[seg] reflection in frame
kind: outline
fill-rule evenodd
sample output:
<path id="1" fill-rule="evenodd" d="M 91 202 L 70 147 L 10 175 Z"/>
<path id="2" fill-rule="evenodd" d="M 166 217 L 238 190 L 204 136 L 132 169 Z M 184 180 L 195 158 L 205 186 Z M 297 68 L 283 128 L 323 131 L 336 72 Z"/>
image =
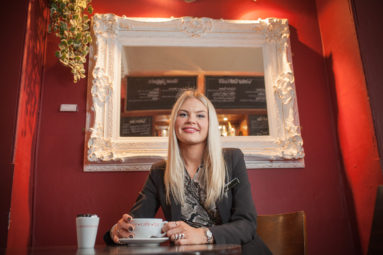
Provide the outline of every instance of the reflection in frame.
<path id="1" fill-rule="evenodd" d="M 152 163 L 166 157 L 167 145 L 167 137 L 120 137 L 121 84 L 121 57 L 124 46 L 209 47 L 247 47 L 262 48 L 264 63 L 264 73 L 269 129 L 269 135 L 264 136 L 232 137 L 222 137 L 223 147 L 239 147 L 245 154 L 246 165 L 249 169 L 260 168 L 273 168 L 304 167 L 304 159 L 303 142 L 301 136 L 290 50 L 288 21 L 284 19 L 234 20 L 216 20 L 208 18 L 193 18 L 189 17 L 164 19 L 154 18 L 133 18 L 121 17 L 111 14 L 96 14 L 93 18 L 93 28 L 94 42 L 91 48 L 89 70 L 86 137 L 84 163 L 84 171 L 136 171 L 149 170 Z"/>
<path id="2" fill-rule="evenodd" d="M 176 99 L 177 95 L 187 88 L 193 88 L 203 93 L 211 100 L 217 111 L 219 122 L 219 128 L 221 136 L 269 135 L 266 104 L 263 53 L 261 47 L 191 47 L 173 46 L 169 47 L 159 46 L 123 46 L 122 56 L 121 111 L 120 136 L 130 137 L 139 136 L 166 136 L 168 132 L 168 127 L 171 109 Z"/>

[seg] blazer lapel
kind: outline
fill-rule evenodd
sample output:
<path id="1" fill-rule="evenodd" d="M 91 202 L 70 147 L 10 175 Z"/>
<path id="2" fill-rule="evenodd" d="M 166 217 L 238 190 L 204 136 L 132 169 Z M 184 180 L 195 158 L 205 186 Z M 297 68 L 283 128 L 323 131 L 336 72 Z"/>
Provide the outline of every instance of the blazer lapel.
<path id="1" fill-rule="evenodd" d="M 231 201 L 231 195 L 229 191 L 227 194 L 227 197 L 226 195 L 220 200 L 216 203 L 217 209 L 221 217 L 222 223 L 226 223 L 229 221 L 230 217 L 230 211 L 231 205 L 230 207 L 229 201 Z"/>
<path id="2" fill-rule="evenodd" d="M 232 196 L 230 188 L 224 195 L 222 199 L 219 200 L 216 204 L 217 209 L 221 217 L 222 223 L 227 223 L 229 220 L 231 216 L 231 208 Z M 229 183 L 227 182 L 231 180 L 231 171 L 229 171 L 228 174 L 225 179 L 225 183 Z"/>

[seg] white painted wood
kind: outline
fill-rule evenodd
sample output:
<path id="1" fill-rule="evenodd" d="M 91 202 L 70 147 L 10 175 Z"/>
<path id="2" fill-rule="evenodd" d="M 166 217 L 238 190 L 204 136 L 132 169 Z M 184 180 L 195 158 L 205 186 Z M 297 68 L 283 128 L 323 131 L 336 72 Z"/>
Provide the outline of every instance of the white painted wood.
<path id="1" fill-rule="evenodd" d="M 121 85 L 121 58 L 123 46 L 193 46 L 216 47 L 220 46 L 231 47 L 263 47 L 267 108 L 269 123 L 270 136 L 222 137 L 224 147 L 236 147 L 241 149 L 245 155 L 246 164 L 249 169 L 260 168 L 289 168 L 304 167 L 304 157 L 303 142 L 300 130 L 294 78 L 292 66 L 288 23 L 286 19 L 230 20 L 218 20 L 207 18 L 193 18 L 189 17 L 164 19 L 154 18 L 133 18 L 121 17 L 111 14 L 96 14 L 93 18 L 93 28 L 94 42 L 91 48 L 90 57 L 88 89 L 87 124 L 84 171 L 148 171 L 152 163 L 166 157 L 167 143 L 167 138 L 161 137 L 119 137 Z"/>

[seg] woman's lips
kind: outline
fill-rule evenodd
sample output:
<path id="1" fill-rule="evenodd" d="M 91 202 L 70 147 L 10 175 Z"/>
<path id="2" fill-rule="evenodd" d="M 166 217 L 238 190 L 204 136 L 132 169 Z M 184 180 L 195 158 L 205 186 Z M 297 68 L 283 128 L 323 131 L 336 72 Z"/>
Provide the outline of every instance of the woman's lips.
<path id="1" fill-rule="evenodd" d="M 182 129 L 184 132 L 189 133 L 194 133 L 199 131 L 199 129 L 191 127 L 186 127 Z"/>

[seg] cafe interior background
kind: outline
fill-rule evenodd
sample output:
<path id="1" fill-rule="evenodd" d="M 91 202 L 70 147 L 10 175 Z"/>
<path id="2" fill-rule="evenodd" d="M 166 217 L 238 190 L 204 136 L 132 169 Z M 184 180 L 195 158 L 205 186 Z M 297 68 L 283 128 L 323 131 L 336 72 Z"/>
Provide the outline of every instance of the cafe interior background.
<path id="1" fill-rule="evenodd" d="M 198 0 L 188 3 L 182 0 L 92 0 L 94 13 L 113 13 L 120 16 L 165 18 L 174 17 L 207 17 L 216 19 L 249 20 L 272 17 L 289 19 L 290 39 L 300 124 L 305 155 L 303 168 L 266 168 L 247 170 L 258 214 L 271 214 L 303 210 L 307 217 L 308 254 L 366 254 L 368 247 L 374 209 L 377 186 L 383 183 L 381 162 L 383 129 L 382 103 L 379 98 L 383 95 L 382 86 L 381 65 L 383 39 L 381 32 L 382 21 L 380 15 L 382 4 L 377 1 L 346 0 Z M 1 72 L 2 82 L 0 98 L 2 119 L 0 149 L 1 247 L 76 245 L 75 218 L 78 213 L 89 212 L 98 214 L 100 218 L 97 243 L 102 244 L 102 235 L 133 203 L 147 176 L 148 171 L 100 172 L 83 172 L 87 93 L 87 77 L 74 84 L 70 70 L 60 64 L 55 55 L 59 41 L 53 33 L 48 33 L 49 11 L 48 0 L 19 0 L 7 2 L 1 9 L 1 29 L 3 33 L 0 51 L 2 64 Z M 77 104 L 78 112 L 59 112 L 60 104 Z"/>

